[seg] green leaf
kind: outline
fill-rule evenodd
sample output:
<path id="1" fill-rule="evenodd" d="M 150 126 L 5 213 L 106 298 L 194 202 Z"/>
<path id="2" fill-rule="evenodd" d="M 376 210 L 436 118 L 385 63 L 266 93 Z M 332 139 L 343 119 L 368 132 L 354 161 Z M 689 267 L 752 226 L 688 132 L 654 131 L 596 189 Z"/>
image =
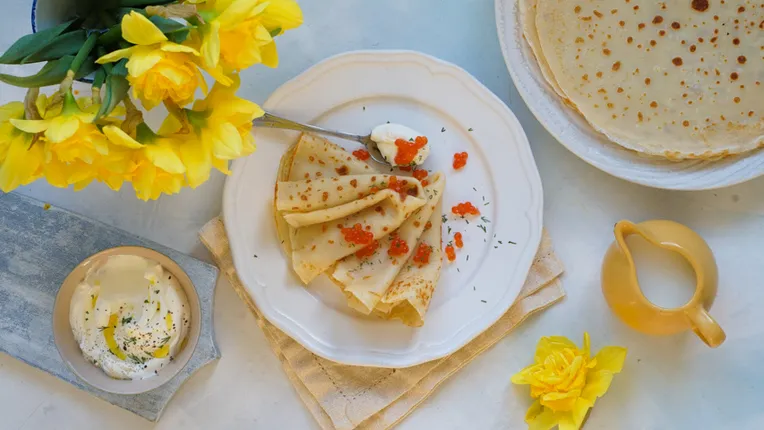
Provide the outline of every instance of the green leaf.
<path id="1" fill-rule="evenodd" d="M 0 64 L 19 64 L 25 58 L 34 53 L 70 28 L 76 20 L 71 20 L 54 27 L 40 31 L 36 33 L 26 35 L 17 40 L 14 44 L 10 46 L 0 58 Z"/>
<path id="2" fill-rule="evenodd" d="M 75 55 L 83 45 L 87 37 L 85 30 L 78 30 L 66 33 L 58 36 L 32 54 L 24 58 L 20 64 L 25 64 L 58 59 L 66 55 Z"/>
<path id="3" fill-rule="evenodd" d="M 125 98 L 129 89 L 129 83 L 125 77 L 112 74 L 113 75 L 108 76 L 105 83 L 105 90 L 103 93 L 103 100 L 96 118 L 100 118 L 105 116 L 112 112 L 117 105 Z"/>
<path id="4" fill-rule="evenodd" d="M 176 0 L 117 0 L 118 5 L 124 7 L 141 7 L 149 5 L 161 5 L 171 3 Z"/>
<path id="5" fill-rule="evenodd" d="M 282 31 L 282 29 L 281 27 L 277 27 L 269 32 L 271 37 L 275 37 L 279 35 Z"/>
<path id="6" fill-rule="evenodd" d="M 184 24 L 174 20 L 156 15 L 149 17 L 149 20 L 153 23 L 165 34 L 174 32 L 179 31 L 187 30 L 187 26 Z"/>
<path id="7" fill-rule="evenodd" d="M 100 35 L 98 39 L 98 44 L 102 46 L 115 44 L 122 40 L 122 33 L 120 24 L 116 24 Z"/>
<path id="8" fill-rule="evenodd" d="M 186 29 L 187 30 L 178 31 L 166 34 L 166 35 L 170 41 L 174 42 L 179 44 L 184 42 L 187 38 L 189 36 L 190 30 Z"/>
<path id="9" fill-rule="evenodd" d="M 122 59 L 114 65 L 110 74 L 118 76 L 126 77 L 128 75 L 128 71 L 126 65 L 128 60 L 129 59 L 126 58 Z"/>
<path id="10" fill-rule="evenodd" d="M 6 74 L 0 74 L 0 81 L 12 85 L 25 88 L 40 87 L 57 84 L 61 82 L 65 77 L 70 65 L 75 57 L 70 55 L 62 57 L 58 60 L 51 61 L 45 64 L 39 72 L 34 75 L 25 77 L 19 77 Z"/>

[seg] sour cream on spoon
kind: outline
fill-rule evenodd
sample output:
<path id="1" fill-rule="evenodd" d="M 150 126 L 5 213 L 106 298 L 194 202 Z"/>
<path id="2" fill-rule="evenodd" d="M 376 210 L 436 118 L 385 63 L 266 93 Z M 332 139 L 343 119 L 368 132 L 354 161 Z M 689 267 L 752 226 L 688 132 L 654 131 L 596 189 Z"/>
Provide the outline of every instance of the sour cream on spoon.
<path id="1" fill-rule="evenodd" d="M 190 311 L 187 298 L 178 281 L 158 263 L 138 256 L 128 255 L 111 256 L 103 265 L 91 270 L 74 292 L 70 305 L 70 323 L 76 341 L 86 359 L 102 369 L 110 376 L 117 379 L 145 379 L 155 375 L 181 351 L 185 343 L 190 323 Z"/>
<path id="2" fill-rule="evenodd" d="M 420 133 L 410 128 L 400 124 L 390 123 L 377 126 L 373 129 L 371 135 L 371 139 L 376 143 L 379 150 L 382 155 L 391 165 L 400 166 L 421 165 L 429 155 L 430 151 L 430 147 L 427 138 Z"/>

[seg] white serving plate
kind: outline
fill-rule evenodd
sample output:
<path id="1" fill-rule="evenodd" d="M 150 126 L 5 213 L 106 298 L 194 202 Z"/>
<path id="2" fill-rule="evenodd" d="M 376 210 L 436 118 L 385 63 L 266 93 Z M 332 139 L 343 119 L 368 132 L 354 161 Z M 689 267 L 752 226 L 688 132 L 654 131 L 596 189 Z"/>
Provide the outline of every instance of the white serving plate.
<path id="1" fill-rule="evenodd" d="M 563 145 L 586 162 L 614 176 L 639 184 L 660 188 L 682 190 L 700 190 L 724 187 L 750 180 L 764 174 L 764 151 L 758 150 L 747 155 L 730 157 L 717 161 L 692 161 L 674 162 L 643 156 L 614 144 L 601 134 L 596 132 L 580 115 L 564 105 L 544 80 L 532 52 L 524 39 L 518 18 L 519 14 L 517 0 L 495 0 L 495 11 L 499 38 L 506 64 L 517 89 L 531 111 L 542 125 Z"/>
<path id="2" fill-rule="evenodd" d="M 257 153 L 233 163 L 233 173 L 226 183 L 224 198 L 224 218 L 237 271 L 247 290 L 268 320 L 317 355 L 346 364 L 383 367 L 406 367 L 437 359 L 455 351 L 485 330 L 506 312 L 520 291 L 541 239 L 543 196 L 540 178 L 526 136 L 514 115 L 498 98 L 465 71 L 453 65 L 419 53 L 402 51 L 360 51 L 342 54 L 323 61 L 276 90 L 264 105 L 265 110 L 284 117 L 351 132 L 368 133 L 373 126 L 387 121 L 403 123 L 427 135 L 434 149 L 424 167 L 445 172 L 447 180 L 443 212 L 460 202 L 472 201 L 491 222 L 486 224 L 478 219 L 468 224 L 451 216 L 444 228 L 444 241 L 449 226 L 465 235 L 465 247 L 458 253 L 457 263 L 446 263 L 422 328 L 409 328 L 396 321 L 386 321 L 360 315 L 349 308 L 341 291 L 324 276 L 304 288 L 293 273 L 275 234 L 273 215 L 273 190 L 280 156 L 298 137 L 297 133 L 256 128 Z M 454 152 L 467 151 L 470 155 L 467 167 L 458 173 L 451 168 Z M 359 148 L 352 142 L 333 140 L 346 148 Z M 477 227 L 484 224 L 487 232 Z"/>

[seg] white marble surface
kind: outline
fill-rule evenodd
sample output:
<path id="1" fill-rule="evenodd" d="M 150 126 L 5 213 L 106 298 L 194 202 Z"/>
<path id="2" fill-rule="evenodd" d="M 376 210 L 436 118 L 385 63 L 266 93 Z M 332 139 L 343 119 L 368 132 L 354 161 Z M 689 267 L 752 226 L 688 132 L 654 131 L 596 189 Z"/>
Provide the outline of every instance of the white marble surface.
<path id="1" fill-rule="evenodd" d="M 515 91 L 504 66 L 495 32 L 492 0 L 302 0 L 307 24 L 281 39 L 282 66 L 277 71 L 260 68 L 245 75 L 244 95 L 262 102 L 273 89 L 318 60 L 343 51 L 364 48 L 405 48 L 423 51 L 463 66 L 512 107 L 526 129 L 545 187 L 545 223 L 568 270 L 563 281 L 569 296 L 560 304 L 530 320 L 445 383 L 405 421 L 399 428 L 484 429 L 524 428 L 523 417 L 529 402 L 526 389 L 511 386 L 508 377 L 530 361 L 538 337 L 559 333 L 578 340 L 586 329 L 591 333 L 594 348 L 613 343 L 630 348 L 625 370 L 616 378 L 608 395 L 598 402 L 585 428 L 590 429 L 764 428 L 764 415 L 761 411 L 764 368 L 758 364 L 764 357 L 764 312 L 758 311 L 764 303 L 762 241 L 764 237 L 764 179 L 723 190 L 691 193 L 654 190 L 626 183 L 598 171 L 571 155 L 541 128 Z M 720 270 L 719 296 L 711 312 L 727 331 L 727 342 L 713 351 L 689 334 L 656 339 L 633 332 L 618 322 L 607 309 L 599 288 L 599 268 L 602 255 L 612 239 L 611 226 L 619 219 L 667 218 L 687 224 L 705 236 L 715 252 Z M 169 406 L 157 429 L 317 428 L 284 375 L 255 322 L 228 284 L 222 280 L 217 290 L 215 320 L 223 359 L 193 377 Z M 21 192 L 82 213 L 196 256 L 208 258 L 194 232 L 219 211 L 223 177 L 217 176 L 201 188 L 147 204 L 136 201 L 129 189 L 115 195 L 99 185 L 77 194 L 39 184 L 24 188 Z M 0 415 L 3 429 L 145 429 L 153 426 L 139 417 L 96 399 L 55 378 L 5 356 L 0 356 Z M 29 0 L 5 0 L 0 50 L 28 29 Z"/>

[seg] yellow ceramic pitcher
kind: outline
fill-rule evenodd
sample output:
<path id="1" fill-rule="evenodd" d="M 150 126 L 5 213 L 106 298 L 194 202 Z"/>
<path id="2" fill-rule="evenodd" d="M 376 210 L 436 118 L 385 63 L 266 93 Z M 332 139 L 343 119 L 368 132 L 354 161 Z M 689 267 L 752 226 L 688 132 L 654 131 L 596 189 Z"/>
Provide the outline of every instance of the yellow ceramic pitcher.
<path id="1" fill-rule="evenodd" d="M 705 241 L 694 231 L 683 225 L 668 220 L 653 220 L 636 224 L 625 220 L 617 223 L 614 230 L 615 240 L 605 255 L 602 270 L 602 289 L 608 304 L 616 315 L 628 325 L 636 330 L 649 334 L 668 335 L 691 329 L 707 344 L 712 347 L 717 347 L 726 339 L 725 333 L 719 325 L 709 314 L 707 310 L 711 306 L 716 295 L 718 278 L 717 266 L 713 254 Z M 691 264 L 696 276 L 696 288 L 692 298 L 683 306 L 676 308 L 663 308 L 651 303 L 643 294 L 638 283 L 636 267 L 631 253 L 626 243 L 626 237 L 635 234 L 641 236 L 651 244 L 680 254 Z"/>

